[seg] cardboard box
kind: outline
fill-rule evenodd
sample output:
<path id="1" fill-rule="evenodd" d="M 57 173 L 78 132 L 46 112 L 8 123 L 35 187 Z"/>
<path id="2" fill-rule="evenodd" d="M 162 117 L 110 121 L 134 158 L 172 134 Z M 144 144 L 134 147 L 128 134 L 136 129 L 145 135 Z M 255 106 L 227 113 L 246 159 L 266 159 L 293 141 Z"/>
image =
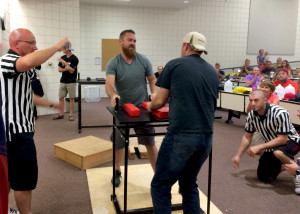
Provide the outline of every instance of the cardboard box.
<path id="1" fill-rule="evenodd" d="M 83 170 L 89 168 L 100 165 L 107 162 L 112 161 L 113 157 L 113 151 L 111 142 L 103 139 L 92 136 L 89 136 L 80 138 L 63 142 L 54 144 L 54 156 L 70 164 Z"/>

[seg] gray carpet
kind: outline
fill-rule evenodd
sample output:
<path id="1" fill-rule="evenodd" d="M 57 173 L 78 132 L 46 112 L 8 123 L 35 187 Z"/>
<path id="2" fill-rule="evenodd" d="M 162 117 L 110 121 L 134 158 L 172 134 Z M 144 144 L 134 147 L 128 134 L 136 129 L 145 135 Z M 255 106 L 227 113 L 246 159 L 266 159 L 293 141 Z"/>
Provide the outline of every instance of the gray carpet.
<path id="1" fill-rule="evenodd" d="M 294 214 L 299 213 L 299 205 L 300 197 L 294 193 L 294 185 L 291 177 L 285 173 L 282 173 L 277 180 L 267 184 L 258 181 L 256 177 L 256 169 L 258 162 L 258 157 L 252 158 L 246 155 L 242 158 L 239 169 L 234 169 L 231 164 L 231 159 L 238 149 L 244 129 L 245 115 L 239 119 L 233 118 L 234 124 L 228 124 L 224 123 L 227 118 L 227 112 L 218 110 L 216 113 L 224 118 L 215 121 L 213 152 L 212 191 L 212 200 L 217 207 L 224 213 L 237 214 Z M 52 120 L 53 115 L 44 116 L 40 116 L 36 122 L 36 127 L 35 140 L 38 154 L 39 174 L 39 179 L 37 189 L 33 192 L 32 207 L 33 214 L 90 214 L 92 213 L 86 176 L 86 172 L 77 168 L 54 157 L 54 148 L 53 144 L 64 141 L 90 135 L 102 138 L 108 140 L 111 132 L 111 128 L 87 128 L 83 129 L 80 135 L 77 130 L 77 113 L 73 122 L 68 121 L 66 116 L 63 120 L 56 121 Z M 83 125 L 112 124 L 112 119 L 105 107 L 110 104 L 108 99 L 102 98 L 101 103 L 83 103 Z M 203 166 L 198 177 L 198 183 L 201 190 L 206 194 L 207 188 L 208 165 L 207 162 Z M 141 160 L 136 157 L 135 160 L 129 160 L 129 164 L 141 164 L 148 163 L 148 160 Z M 15 208 L 15 204 L 12 193 L 10 193 L 10 205 Z M 98 167 L 111 166 L 111 162 Z"/>

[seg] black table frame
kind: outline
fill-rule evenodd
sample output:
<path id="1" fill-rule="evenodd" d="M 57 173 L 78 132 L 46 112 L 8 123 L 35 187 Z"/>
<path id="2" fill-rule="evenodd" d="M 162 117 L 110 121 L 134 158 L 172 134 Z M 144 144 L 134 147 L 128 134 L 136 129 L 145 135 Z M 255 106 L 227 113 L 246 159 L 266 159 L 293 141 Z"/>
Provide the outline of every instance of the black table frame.
<path id="1" fill-rule="evenodd" d="M 113 203 L 117 214 L 136 213 L 140 214 L 153 213 L 153 207 L 142 208 L 138 209 L 127 210 L 127 190 L 128 168 L 128 157 L 129 137 L 150 136 L 165 135 L 165 132 L 161 133 L 135 134 L 130 134 L 130 128 L 143 127 L 164 127 L 169 126 L 168 119 L 159 119 L 154 116 L 145 109 L 141 109 L 141 117 L 130 117 L 122 110 L 119 111 L 110 106 L 107 106 L 108 111 L 112 114 L 113 118 L 113 134 L 112 138 L 113 142 L 113 192 L 111 195 L 111 200 Z M 119 204 L 115 190 L 116 186 L 115 185 L 115 150 L 116 152 L 115 143 L 115 137 L 116 133 L 120 134 L 122 139 L 125 141 L 125 145 L 124 182 L 124 210 L 122 211 Z M 208 187 L 207 210 L 207 214 L 210 214 L 210 209 L 211 187 L 211 176 L 212 154 L 212 149 L 211 149 L 209 157 Z M 172 204 L 172 210 L 182 210 L 182 204 Z M 121 129 L 125 130 L 122 133 Z M 204 213 L 202 209 L 202 213 Z"/>
<path id="2" fill-rule="evenodd" d="M 81 85 L 105 85 L 105 81 L 104 79 L 99 81 L 95 79 L 91 79 L 90 81 L 84 80 L 77 80 L 78 86 L 78 132 L 81 133 L 83 127 L 84 128 L 89 128 L 106 127 L 112 127 L 112 125 L 82 125 L 82 108 L 81 104 L 82 102 L 81 97 L 82 99 L 81 92 Z"/>

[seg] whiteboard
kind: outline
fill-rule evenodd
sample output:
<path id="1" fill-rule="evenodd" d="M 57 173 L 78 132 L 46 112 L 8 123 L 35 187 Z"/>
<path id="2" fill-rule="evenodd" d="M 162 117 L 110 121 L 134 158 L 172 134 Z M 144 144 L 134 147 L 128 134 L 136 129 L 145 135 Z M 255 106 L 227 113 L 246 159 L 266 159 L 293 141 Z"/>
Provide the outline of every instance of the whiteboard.
<path id="1" fill-rule="evenodd" d="M 295 50 L 296 36 L 297 25 L 298 7 L 298 0 L 251 0 L 250 7 L 249 16 L 248 35 L 247 54 L 258 54 L 259 49 L 263 49 L 269 52 L 270 55 L 294 55 Z"/>

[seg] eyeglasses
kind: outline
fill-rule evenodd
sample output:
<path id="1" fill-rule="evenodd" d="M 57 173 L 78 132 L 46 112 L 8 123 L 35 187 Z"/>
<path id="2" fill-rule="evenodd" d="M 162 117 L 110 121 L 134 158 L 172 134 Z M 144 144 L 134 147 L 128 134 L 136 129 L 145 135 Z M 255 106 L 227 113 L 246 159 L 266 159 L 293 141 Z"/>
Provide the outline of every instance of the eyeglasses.
<path id="1" fill-rule="evenodd" d="M 29 44 L 32 45 L 36 45 L 36 41 L 29 41 L 23 40 L 19 40 L 20 42 L 24 42 Z"/>

